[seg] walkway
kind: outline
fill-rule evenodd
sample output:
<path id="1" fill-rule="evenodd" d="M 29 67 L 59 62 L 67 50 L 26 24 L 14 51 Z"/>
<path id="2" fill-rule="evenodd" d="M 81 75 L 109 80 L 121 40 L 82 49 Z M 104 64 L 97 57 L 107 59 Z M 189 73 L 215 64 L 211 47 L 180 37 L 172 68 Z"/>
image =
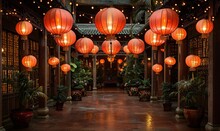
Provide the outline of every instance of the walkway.
<path id="1" fill-rule="evenodd" d="M 134 96 L 128 96 L 124 91 L 120 89 L 113 88 L 110 90 L 101 90 L 90 92 L 88 92 L 88 96 L 83 97 L 82 101 L 76 102 L 66 103 L 63 111 L 55 111 L 55 109 L 50 109 L 50 117 L 45 120 L 37 119 L 33 119 L 29 128 L 21 130 L 23 131 L 187 131 L 191 131 L 203 130 L 201 129 L 195 129 L 187 127 L 185 120 L 178 122 L 175 119 L 175 112 L 164 112 L 163 108 L 161 103 L 139 102 L 138 97 Z"/>

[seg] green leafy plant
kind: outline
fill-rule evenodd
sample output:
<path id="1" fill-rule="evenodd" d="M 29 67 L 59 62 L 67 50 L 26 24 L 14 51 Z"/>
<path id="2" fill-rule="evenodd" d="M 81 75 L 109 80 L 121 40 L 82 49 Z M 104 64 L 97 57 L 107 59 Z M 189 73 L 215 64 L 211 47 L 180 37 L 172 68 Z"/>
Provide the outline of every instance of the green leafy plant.
<path id="1" fill-rule="evenodd" d="M 14 83 L 13 86 L 16 92 L 18 92 L 19 104 L 19 109 L 22 110 L 26 109 L 31 104 L 33 104 L 35 100 L 39 97 L 47 97 L 41 90 L 42 87 L 34 87 L 34 84 L 32 80 L 29 80 L 27 72 L 17 72 L 13 75 L 13 79 Z"/>
<path id="2" fill-rule="evenodd" d="M 63 85 L 60 85 L 57 90 L 57 95 L 53 97 L 55 98 L 53 98 L 56 102 L 60 103 L 64 103 L 66 101 L 67 97 L 66 92 L 68 89 L 69 88 Z"/>
<path id="3" fill-rule="evenodd" d="M 151 84 L 150 79 L 143 79 L 145 80 L 141 80 L 141 83 L 139 87 L 137 88 L 140 90 L 149 90 L 151 88 Z"/>
<path id="4" fill-rule="evenodd" d="M 181 100 L 184 104 L 185 108 L 193 109 L 204 108 L 205 103 L 205 99 L 207 94 L 206 88 L 205 81 L 203 78 L 199 77 L 195 77 L 194 79 L 186 80 L 182 80 L 176 83 L 177 87 L 178 86 L 181 97 Z"/>
<path id="5" fill-rule="evenodd" d="M 174 96 L 170 95 L 172 92 L 177 91 L 174 85 L 170 83 L 166 82 L 164 82 L 161 84 L 162 90 L 162 99 L 166 102 L 171 102 L 171 101 L 173 97 Z"/>

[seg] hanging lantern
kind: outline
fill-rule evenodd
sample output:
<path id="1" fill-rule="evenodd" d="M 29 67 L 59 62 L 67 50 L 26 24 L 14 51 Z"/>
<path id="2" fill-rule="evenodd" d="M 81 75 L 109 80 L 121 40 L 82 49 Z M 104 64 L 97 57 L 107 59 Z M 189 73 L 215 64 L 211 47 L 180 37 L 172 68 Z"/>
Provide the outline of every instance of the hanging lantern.
<path id="1" fill-rule="evenodd" d="M 171 33 L 178 27 L 179 21 L 179 17 L 177 13 L 171 9 L 167 8 L 163 8 L 165 9 L 161 9 L 157 10 L 151 15 L 149 19 L 149 23 L 151 30 L 155 33 L 162 35 L 167 35 Z"/>
<path id="2" fill-rule="evenodd" d="M 118 59 L 117 62 L 119 64 L 120 64 L 124 61 L 122 59 Z"/>
<path id="3" fill-rule="evenodd" d="M 78 39 L 76 43 L 75 42 L 75 46 L 78 52 L 82 53 L 84 56 L 84 57 L 88 57 L 88 53 L 90 53 L 94 46 L 93 41 L 90 39 L 86 37 Z"/>
<path id="4" fill-rule="evenodd" d="M 174 40 L 176 40 L 177 45 L 178 44 L 182 44 L 182 40 L 186 38 L 187 34 L 186 30 L 183 28 L 177 28 L 171 35 Z"/>
<path id="5" fill-rule="evenodd" d="M 58 58 L 56 57 L 52 57 L 48 59 L 48 64 L 52 66 L 52 68 L 55 68 L 59 63 L 60 62 Z"/>
<path id="6" fill-rule="evenodd" d="M 102 48 L 103 52 L 107 54 L 108 55 L 115 55 L 120 51 L 121 45 L 119 41 L 117 40 L 105 40 L 102 44 Z"/>
<path id="7" fill-rule="evenodd" d="M 68 64 L 63 64 L 61 65 L 61 69 L 65 75 L 66 74 L 71 70 L 71 68 L 69 64 Z"/>
<path id="8" fill-rule="evenodd" d="M 60 35 L 64 33 L 66 33 L 70 31 L 74 22 L 72 15 L 67 11 L 63 9 L 58 8 L 54 8 L 52 9 L 51 9 L 45 14 L 44 19 L 44 25 L 47 31 L 53 34 L 54 35 Z"/>
<path id="9" fill-rule="evenodd" d="M 149 29 L 145 34 L 144 38 L 146 43 L 152 46 L 152 47 L 155 51 L 157 48 L 156 47 L 161 45 L 166 41 L 162 39 L 161 40 L 161 35 L 157 34 L 151 31 L 153 30 Z"/>
<path id="10" fill-rule="evenodd" d="M 129 50 L 127 45 L 126 44 L 123 48 L 123 50 L 126 54 L 130 54 L 131 52 Z"/>
<path id="11" fill-rule="evenodd" d="M 176 59 L 173 57 L 167 57 L 167 59 L 166 57 L 164 61 L 165 63 L 166 64 L 167 64 L 169 68 L 170 66 L 170 68 L 176 63 Z"/>
<path id="12" fill-rule="evenodd" d="M 130 52 L 134 54 L 134 58 L 135 56 L 137 59 L 138 55 L 138 54 L 142 53 L 145 49 L 145 45 L 143 41 L 140 39 L 135 38 L 131 39 L 128 43 L 128 48 Z"/>
<path id="13" fill-rule="evenodd" d="M 106 58 L 108 59 L 107 60 L 111 63 L 115 60 L 115 58 L 110 56 Z"/>
<path id="14" fill-rule="evenodd" d="M 103 64 L 105 63 L 105 60 L 104 59 L 100 59 L 100 63 Z"/>
<path id="15" fill-rule="evenodd" d="M 57 44 L 63 47 L 63 51 L 68 51 L 69 50 L 69 46 L 71 46 L 76 41 L 76 37 L 75 33 L 71 30 L 69 32 L 61 34 L 61 36 L 60 37 L 56 37 L 54 38 Z"/>
<path id="16" fill-rule="evenodd" d="M 201 60 L 199 56 L 194 55 L 190 55 L 186 57 L 185 61 L 187 66 L 190 67 L 190 71 L 195 71 L 198 66 L 200 66 L 201 62 Z"/>
<path id="17" fill-rule="evenodd" d="M 196 30 L 200 33 L 202 34 L 202 38 L 208 38 L 208 34 L 213 30 L 213 22 L 207 19 L 201 19 L 203 20 L 199 20 L 196 25 Z"/>
<path id="18" fill-rule="evenodd" d="M 27 21 L 21 21 L 17 23 L 15 28 L 17 33 L 22 36 L 21 39 L 23 40 L 27 40 L 27 36 L 33 31 L 33 27 L 31 23 Z"/>
<path id="19" fill-rule="evenodd" d="M 95 54 L 99 51 L 99 47 L 96 45 L 94 45 L 93 49 L 91 51 L 92 54 Z"/>
<path id="20" fill-rule="evenodd" d="M 109 8 L 105 8 L 98 12 L 95 17 L 95 25 L 98 30 L 101 34 L 106 34 L 104 35 L 112 36 L 122 31 L 126 23 L 126 20 L 124 14 L 119 10 L 115 8 L 111 7 Z"/>
<path id="21" fill-rule="evenodd" d="M 22 64 L 25 68 L 26 66 L 27 71 L 32 71 L 32 69 L 35 65 L 36 67 L 37 61 L 37 60 L 35 56 L 31 55 L 26 55 L 28 56 L 24 56 L 22 59 Z"/>
<path id="22" fill-rule="evenodd" d="M 159 74 L 163 69 L 162 65 L 158 64 L 154 64 L 152 67 L 152 70 L 157 74 Z"/>
<path id="23" fill-rule="evenodd" d="M 163 52 L 165 51 L 164 48 L 161 48 L 160 51 Z"/>

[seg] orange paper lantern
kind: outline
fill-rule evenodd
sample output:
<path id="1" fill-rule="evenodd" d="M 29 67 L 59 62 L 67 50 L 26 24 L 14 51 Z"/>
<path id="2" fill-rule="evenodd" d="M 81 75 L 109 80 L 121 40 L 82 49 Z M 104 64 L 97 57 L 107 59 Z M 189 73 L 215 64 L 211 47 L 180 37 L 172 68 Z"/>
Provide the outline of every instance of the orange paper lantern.
<path id="1" fill-rule="evenodd" d="M 195 67 L 196 69 L 199 65 L 200 67 L 201 61 L 201 60 L 199 56 L 194 55 L 190 55 L 186 57 L 185 61 L 187 66 L 190 67 L 190 71 L 195 71 Z"/>
<path id="2" fill-rule="evenodd" d="M 145 34 L 144 38 L 146 43 L 152 46 L 152 47 L 156 47 L 161 45 L 166 41 L 162 39 L 161 40 L 161 35 L 157 34 L 151 31 L 153 30 L 149 29 Z"/>
<path id="3" fill-rule="evenodd" d="M 105 40 L 102 44 L 102 48 L 103 52 L 109 55 L 113 55 L 117 54 L 120 50 L 121 46 L 120 42 L 117 40 Z"/>
<path id="4" fill-rule="evenodd" d="M 162 65 L 158 64 L 154 64 L 152 67 L 152 70 L 157 74 L 159 74 L 163 69 Z"/>
<path id="5" fill-rule="evenodd" d="M 70 31 L 74 22 L 72 15 L 67 11 L 63 9 L 58 8 L 54 8 L 52 9 L 51 9 L 45 14 L 44 19 L 44 25 L 47 31 L 53 34 L 54 35 L 60 35 L 64 33 L 66 33 Z"/>
<path id="6" fill-rule="evenodd" d="M 202 38 L 208 38 L 208 34 L 213 30 L 213 22 L 207 19 L 201 19 L 203 20 L 199 20 L 196 25 L 196 30 L 200 33 L 202 34 Z"/>
<path id="7" fill-rule="evenodd" d="M 155 33 L 162 35 L 166 35 L 171 33 L 178 27 L 179 21 L 179 17 L 177 13 L 171 9 L 167 8 L 163 8 L 165 9 L 160 9 L 154 12 L 153 13 L 150 17 L 149 19 L 149 23 L 151 30 Z"/>
<path id="8" fill-rule="evenodd" d="M 76 37 L 75 33 L 71 30 L 69 32 L 61 34 L 61 36 L 60 37 L 56 37 L 54 38 L 57 44 L 63 47 L 63 51 L 68 51 L 69 50 L 69 46 L 71 46 L 76 41 Z"/>
<path id="9" fill-rule="evenodd" d="M 37 61 L 37 60 L 35 56 L 31 55 L 26 55 L 28 56 L 24 56 L 22 59 L 22 64 L 25 68 L 26 66 L 27 71 L 32 71 L 32 69 L 35 65 L 36 67 Z"/>
<path id="10" fill-rule="evenodd" d="M 61 69 L 65 75 L 66 74 L 71 70 L 71 68 L 69 64 L 68 64 L 63 64 L 61 65 Z"/>
<path id="11" fill-rule="evenodd" d="M 94 46 L 93 41 L 90 39 L 86 37 L 78 39 L 75 45 L 76 48 L 78 52 L 82 53 L 86 58 L 88 55 L 88 53 L 90 53 Z"/>
<path id="12" fill-rule="evenodd" d="M 126 54 L 130 54 L 131 52 L 129 50 L 127 45 L 126 44 L 123 48 L 123 50 Z"/>
<path id="13" fill-rule="evenodd" d="M 105 63 L 105 60 L 104 59 L 100 59 L 100 63 L 103 64 Z"/>
<path id="14" fill-rule="evenodd" d="M 124 61 L 122 59 L 118 59 L 117 62 L 119 64 L 120 64 Z"/>
<path id="15" fill-rule="evenodd" d="M 58 58 L 56 57 L 52 57 L 48 59 L 48 64 L 52 66 L 52 68 L 55 68 L 59 63 L 60 62 Z"/>
<path id="16" fill-rule="evenodd" d="M 177 44 L 181 44 L 183 39 L 185 39 L 187 35 L 187 33 L 185 29 L 183 28 L 177 28 L 171 35 L 173 39 L 177 41 Z"/>
<path id="17" fill-rule="evenodd" d="M 108 58 L 107 56 L 107 60 L 111 63 L 115 60 L 115 58 L 111 56 L 109 56 Z"/>
<path id="18" fill-rule="evenodd" d="M 91 51 L 92 54 L 95 54 L 99 51 L 99 47 L 96 45 L 94 45 L 93 49 Z"/>
<path id="19" fill-rule="evenodd" d="M 135 55 L 136 58 L 138 54 L 142 53 L 145 49 L 145 45 L 143 41 L 140 39 L 135 38 L 131 39 L 128 43 L 128 47 L 129 51 Z"/>
<path id="20" fill-rule="evenodd" d="M 126 23 L 126 20 L 124 14 L 119 10 L 115 8 L 111 7 L 109 8 L 105 8 L 98 12 L 95 17 L 95 25 L 99 32 L 106 35 L 114 35 L 122 31 Z"/>
<path id="21" fill-rule="evenodd" d="M 27 35 L 28 35 L 33 31 L 33 27 L 31 23 L 27 21 L 21 21 L 17 23 L 15 28 L 17 33 L 22 36 L 21 39 L 23 40 L 27 40 Z"/>
<path id="22" fill-rule="evenodd" d="M 167 63 L 168 67 L 172 67 L 176 62 L 176 59 L 173 57 L 167 57 L 167 59 L 166 57 L 164 61 L 165 63 L 166 65 Z"/>

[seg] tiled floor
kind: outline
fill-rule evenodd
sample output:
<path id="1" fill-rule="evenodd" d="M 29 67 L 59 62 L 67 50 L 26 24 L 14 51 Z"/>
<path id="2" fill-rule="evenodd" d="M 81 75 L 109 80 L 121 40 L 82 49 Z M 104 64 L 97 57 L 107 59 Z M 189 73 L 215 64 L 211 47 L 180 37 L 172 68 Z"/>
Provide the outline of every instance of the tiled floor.
<path id="1" fill-rule="evenodd" d="M 47 119 L 33 119 L 31 123 L 29 128 L 19 130 L 25 131 L 187 131 L 191 131 L 203 130 L 201 129 L 195 129 L 187 127 L 185 120 L 179 121 L 175 120 L 175 112 L 164 112 L 163 108 L 161 103 L 139 102 L 137 96 L 129 96 L 121 89 L 113 88 L 108 90 L 104 89 L 100 89 L 102 90 L 88 92 L 88 96 L 83 97 L 82 101 L 76 102 L 69 102 L 64 105 L 64 111 L 56 111 L 52 107 L 50 110 L 50 117 Z M 19 129 L 11 129 L 13 130 L 17 130 Z"/>

